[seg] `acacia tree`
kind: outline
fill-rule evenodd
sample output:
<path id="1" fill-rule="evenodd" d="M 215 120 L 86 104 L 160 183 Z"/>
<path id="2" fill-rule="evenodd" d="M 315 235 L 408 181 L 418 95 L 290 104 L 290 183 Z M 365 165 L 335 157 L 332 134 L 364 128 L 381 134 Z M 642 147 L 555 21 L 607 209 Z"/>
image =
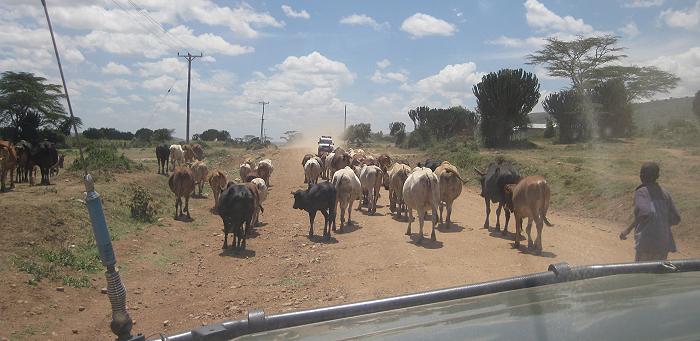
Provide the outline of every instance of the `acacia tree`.
<path id="1" fill-rule="evenodd" d="M 161 142 L 166 141 L 172 140 L 172 134 L 174 133 L 174 129 L 160 128 L 162 129 L 157 129 L 153 131 L 152 138 L 152 140 Z"/>
<path id="2" fill-rule="evenodd" d="M 390 136 L 392 136 L 396 137 L 396 139 L 395 143 L 397 146 L 403 143 L 406 137 L 405 124 L 405 123 L 397 121 L 398 122 L 392 122 L 389 127 L 390 129 Z"/>
<path id="3" fill-rule="evenodd" d="M 534 65 L 542 64 L 551 76 L 571 79 L 572 88 L 581 91 L 594 88 L 595 86 L 612 79 L 619 79 L 623 80 L 631 100 L 650 97 L 657 93 L 665 93 L 677 86 L 679 78 L 672 74 L 651 66 L 646 67 L 609 65 L 611 63 L 628 57 L 620 52 L 625 48 L 617 46 L 619 37 L 611 35 L 589 37 L 580 36 L 570 41 L 565 41 L 555 37 L 547 38 L 545 46 L 541 49 L 526 56 L 527 64 Z"/>
<path id="4" fill-rule="evenodd" d="M 134 137 L 139 140 L 144 141 L 150 141 L 153 135 L 153 130 L 152 130 L 148 128 L 140 128 L 134 133 Z"/>
<path id="5" fill-rule="evenodd" d="M 694 97 L 692 109 L 695 115 L 700 119 L 700 90 L 698 91 L 697 91 Z"/>
<path id="6" fill-rule="evenodd" d="M 368 123 L 359 123 L 352 125 L 348 126 L 345 132 L 345 140 L 346 140 L 352 143 L 358 143 L 367 142 L 371 134 L 371 125 Z"/>
<path id="7" fill-rule="evenodd" d="M 540 99 L 538 78 L 533 74 L 520 69 L 503 69 L 495 73 L 490 73 L 482 77 L 482 81 L 473 87 L 473 92 L 477 100 L 477 112 L 480 117 L 482 137 L 486 146 L 492 147 L 505 145 L 510 143 L 515 127 L 526 127 L 529 122 L 528 114 Z"/>
<path id="8" fill-rule="evenodd" d="M 5 71 L 0 78 L 0 126 L 9 126 L 11 134 L 10 138 L 14 140 L 24 139 L 34 141 L 38 139 L 39 128 L 46 125 L 57 127 L 66 120 L 67 116 L 61 102 L 63 96 L 60 85 L 46 84 L 46 78 L 36 76 L 32 73 Z"/>

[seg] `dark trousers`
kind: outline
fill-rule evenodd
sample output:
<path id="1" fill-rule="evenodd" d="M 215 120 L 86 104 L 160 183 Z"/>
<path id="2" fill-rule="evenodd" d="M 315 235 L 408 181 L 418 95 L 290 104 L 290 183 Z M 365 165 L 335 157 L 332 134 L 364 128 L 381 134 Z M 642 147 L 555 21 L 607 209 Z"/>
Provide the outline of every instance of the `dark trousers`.
<path id="1" fill-rule="evenodd" d="M 659 251 L 655 252 L 636 251 L 635 257 L 635 261 L 637 262 L 650 261 L 656 261 L 667 260 L 668 255 L 668 251 L 664 252 Z"/>

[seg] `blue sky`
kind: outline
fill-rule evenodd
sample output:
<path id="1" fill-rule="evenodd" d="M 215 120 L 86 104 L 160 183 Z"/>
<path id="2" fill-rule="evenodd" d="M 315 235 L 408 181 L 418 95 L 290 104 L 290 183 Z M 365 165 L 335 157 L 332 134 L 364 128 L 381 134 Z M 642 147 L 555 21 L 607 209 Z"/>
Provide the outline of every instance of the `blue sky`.
<path id="1" fill-rule="evenodd" d="M 184 136 L 185 120 L 186 62 L 176 52 L 204 53 L 205 57 L 193 63 L 191 132 L 196 133 L 209 128 L 226 129 L 236 136 L 259 134 L 260 100 L 271 102 L 266 108 L 266 134 L 276 140 L 285 130 L 301 130 L 310 135 L 342 129 L 343 106 L 348 105 L 348 123 L 369 122 L 375 131 L 386 130 L 390 121 L 400 120 L 408 123 L 407 110 L 420 104 L 435 107 L 462 105 L 473 109 L 475 102 L 470 90 L 483 74 L 503 68 L 525 68 L 540 77 L 542 97 L 568 86 L 568 81 L 550 77 L 539 67 L 524 65 L 524 56 L 540 47 L 544 38 L 554 36 L 566 39 L 578 35 L 617 34 L 629 57 L 623 63 L 656 66 L 681 76 L 680 86 L 662 97 L 691 95 L 700 88 L 700 0 L 625 0 L 591 1 L 538 0 L 506 1 L 268 1 L 252 2 L 196 0 L 48 0 L 76 115 L 82 117 L 86 127 L 111 127 L 134 131 L 140 127 L 176 129 L 175 136 Z M 8 0 L 0 4 L 0 45 L 0 70 L 27 71 L 41 74 L 53 82 L 60 83 L 40 1 Z"/>

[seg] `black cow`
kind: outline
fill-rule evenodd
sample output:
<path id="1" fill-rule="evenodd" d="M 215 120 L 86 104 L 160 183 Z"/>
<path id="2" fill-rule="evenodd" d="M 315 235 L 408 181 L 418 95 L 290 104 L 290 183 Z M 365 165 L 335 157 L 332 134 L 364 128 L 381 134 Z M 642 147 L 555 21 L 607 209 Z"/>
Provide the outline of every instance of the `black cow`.
<path id="1" fill-rule="evenodd" d="M 41 174 L 41 185 L 50 185 L 50 168 L 58 162 L 58 153 L 54 143 L 45 140 L 39 143 L 32 151 L 31 157 L 33 164 L 39 166 Z"/>
<path id="2" fill-rule="evenodd" d="M 158 174 L 168 174 L 168 166 L 170 150 L 168 145 L 162 144 L 157 146 L 155 150 L 158 162 Z"/>
<path id="3" fill-rule="evenodd" d="M 245 185 L 238 185 L 233 182 L 229 182 L 226 189 L 222 193 L 219 199 L 218 208 L 218 213 L 222 218 L 224 226 L 224 237 L 223 249 L 227 249 L 227 237 L 229 233 L 233 233 L 233 241 L 232 245 L 236 250 L 241 249 L 245 249 L 246 243 L 246 235 L 250 227 L 255 209 L 255 200 L 253 194 Z M 245 223 L 245 229 L 242 228 Z"/>
<path id="4" fill-rule="evenodd" d="M 489 202 L 498 203 L 498 207 L 496 211 L 497 216 L 496 231 L 500 230 L 500 211 L 504 207 L 506 221 L 502 234 L 506 236 L 510 214 L 510 210 L 505 206 L 505 186 L 508 184 L 517 184 L 521 177 L 517 169 L 512 164 L 501 159 L 499 159 L 495 162 L 490 163 L 486 171 L 484 172 L 474 168 L 475 172 L 480 176 L 481 190 L 481 195 L 485 200 L 486 214 L 484 228 L 489 229 L 489 217 L 491 210 Z"/>
<path id="5" fill-rule="evenodd" d="M 438 166 L 439 167 L 442 164 L 443 160 L 429 159 L 427 159 L 424 163 L 420 163 L 420 162 L 416 165 L 419 167 L 424 167 L 429 168 L 434 172 Z"/>
<path id="6" fill-rule="evenodd" d="M 336 229 L 335 222 L 336 190 L 332 183 L 328 182 L 322 182 L 322 183 L 310 185 L 307 190 L 298 190 L 292 193 L 294 200 L 293 209 L 306 210 L 309 214 L 310 224 L 309 237 L 313 236 L 313 228 L 315 216 L 318 210 L 324 215 L 324 229 L 323 236 L 326 240 L 330 239 L 330 235 L 331 223 L 334 232 Z"/>

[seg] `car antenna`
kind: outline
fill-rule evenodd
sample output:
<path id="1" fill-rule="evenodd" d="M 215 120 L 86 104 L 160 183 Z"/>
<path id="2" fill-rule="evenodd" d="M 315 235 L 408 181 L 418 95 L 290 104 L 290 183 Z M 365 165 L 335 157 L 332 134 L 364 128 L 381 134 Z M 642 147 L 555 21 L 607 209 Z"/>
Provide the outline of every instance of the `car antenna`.
<path id="1" fill-rule="evenodd" d="M 116 269 L 116 260 L 104 214 L 100 196 L 94 189 L 94 180 L 88 172 L 87 165 L 84 158 L 83 151 L 79 136 L 59 55 L 47 7 L 45 0 L 41 0 L 46 17 L 64 90 L 72 125 L 79 151 L 80 162 L 84 171 L 85 195 L 85 200 L 101 262 L 106 268 L 107 292 L 112 308 L 112 320 L 110 326 L 111 330 L 117 337 L 117 341 L 140 341 L 146 339 L 142 333 L 132 337 L 131 331 L 133 322 L 126 309 L 126 290 Z"/>

